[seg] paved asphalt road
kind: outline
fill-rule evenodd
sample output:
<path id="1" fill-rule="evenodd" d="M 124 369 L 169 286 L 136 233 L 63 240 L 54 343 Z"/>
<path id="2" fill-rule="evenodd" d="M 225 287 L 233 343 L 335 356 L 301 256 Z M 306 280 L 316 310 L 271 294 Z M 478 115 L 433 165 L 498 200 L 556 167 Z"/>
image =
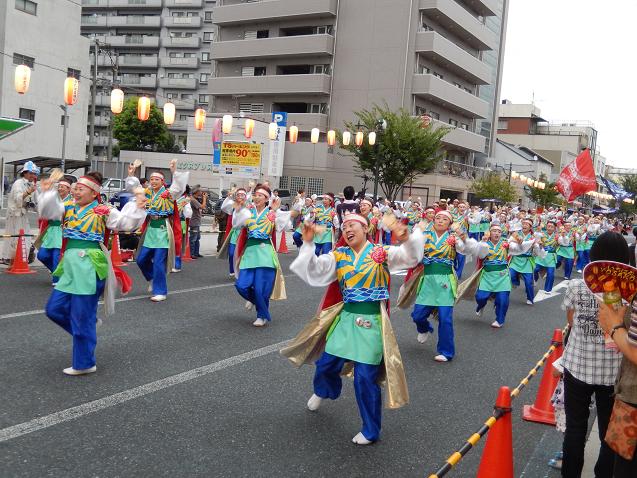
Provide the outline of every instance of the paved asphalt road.
<path id="1" fill-rule="evenodd" d="M 66 377 L 60 370 L 70 365 L 71 339 L 41 313 L 51 289 L 48 273 L 39 268 L 37 274 L 16 276 L 0 273 L 0 390 L 0 477 L 126 477 L 130 476 L 283 477 L 419 477 L 435 471 L 490 415 L 499 385 L 515 386 L 548 347 L 552 330 L 565 324 L 557 296 L 527 307 L 521 289 L 514 291 L 505 328 L 496 331 L 488 326 L 494 317 L 490 306 L 482 319 L 475 318 L 472 302 L 461 303 L 455 311 L 457 358 L 443 365 L 433 361 L 435 340 L 419 345 L 408 311 L 394 311 L 392 318 L 409 381 L 411 404 L 399 410 L 384 412 L 382 440 L 370 447 L 357 447 L 349 441 L 361 427 L 350 381 L 346 383 L 340 400 L 326 402 L 316 414 L 304 409 L 312 390 L 313 367 L 295 368 L 277 353 L 282 343 L 295 335 L 314 311 L 323 291 L 306 287 L 287 270 L 293 254 L 282 256 L 289 299 L 272 305 L 274 321 L 266 328 L 256 329 L 227 276 L 226 264 L 210 256 L 184 265 L 184 272 L 169 277 L 169 300 L 159 304 L 150 303 L 142 277 L 133 263 L 128 268 L 135 281 L 134 291 L 116 305 L 117 315 L 107 319 L 98 330 L 97 373 L 86 377 Z M 514 404 L 513 417 L 516 476 L 552 476 L 544 463 L 559 446 L 559 435 L 551 427 L 521 421 L 521 406 L 534 400 L 540 377 L 534 379 Z M 483 441 L 447 476 L 460 477 L 475 476 L 483 445 Z M 403 277 L 394 277 L 395 293 Z"/>

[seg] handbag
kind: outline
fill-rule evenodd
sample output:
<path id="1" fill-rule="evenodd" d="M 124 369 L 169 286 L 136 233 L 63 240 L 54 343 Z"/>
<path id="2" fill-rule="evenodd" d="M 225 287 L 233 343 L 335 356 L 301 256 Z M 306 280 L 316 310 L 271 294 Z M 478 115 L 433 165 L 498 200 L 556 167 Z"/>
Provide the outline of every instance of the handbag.
<path id="1" fill-rule="evenodd" d="M 607 430 L 605 441 L 611 449 L 623 458 L 627 460 L 632 460 L 637 446 L 637 407 L 632 406 L 616 398 L 615 400 Z"/>

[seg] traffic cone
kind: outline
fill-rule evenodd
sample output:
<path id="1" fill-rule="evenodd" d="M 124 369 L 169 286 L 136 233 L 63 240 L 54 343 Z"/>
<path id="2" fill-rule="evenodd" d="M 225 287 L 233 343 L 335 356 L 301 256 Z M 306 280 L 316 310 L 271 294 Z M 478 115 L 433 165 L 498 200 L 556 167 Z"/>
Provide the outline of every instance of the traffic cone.
<path id="1" fill-rule="evenodd" d="M 10 274 L 31 274 L 36 272 L 30 269 L 28 263 L 28 252 L 26 248 L 26 244 L 24 240 L 24 229 L 20 229 L 14 259 L 11 265 L 6 272 Z"/>
<path id="2" fill-rule="evenodd" d="M 188 262 L 193 261 L 193 259 L 191 255 L 190 243 L 189 238 L 189 233 L 188 231 L 184 237 L 185 242 L 186 241 L 184 252 L 182 256 L 182 262 Z"/>
<path id="3" fill-rule="evenodd" d="M 551 402 L 552 395 L 557 385 L 559 378 L 553 376 L 552 369 L 553 362 L 562 356 L 563 348 L 563 337 L 561 329 L 555 329 L 551 344 L 557 346 L 550 355 L 546 362 L 536 399 L 533 405 L 524 405 L 522 418 L 525 420 L 552 425 L 556 423 L 554 412 L 554 408 Z"/>
<path id="4" fill-rule="evenodd" d="M 126 266 L 127 264 L 123 262 L 120 248 L 119 235 L 117 231 L 114 231 L 112 236 L 111 251 L 111 262 L 113 266 L 120 267 Z"/>
<path id="5" fill-rule="evenodd" d="M 278 251 L 280 253 L 286 254 L 289 253 L 288 247 L 287 246 L 285 234 L 285 230 L 283 230 L 281 234 L 281 239 Z"/>
<path id="6" fill-rule="evenodd" d="M 513 462 L 512 433 L 511 408 L 511 402 L 510 389 L 504 385 L 499 390 L 495 405 L 496 410 L 500 410 L 504 413 L 493 425 L 488 432 L 487 439 L 476 478 L 513 478 L 514 469 Z"/>

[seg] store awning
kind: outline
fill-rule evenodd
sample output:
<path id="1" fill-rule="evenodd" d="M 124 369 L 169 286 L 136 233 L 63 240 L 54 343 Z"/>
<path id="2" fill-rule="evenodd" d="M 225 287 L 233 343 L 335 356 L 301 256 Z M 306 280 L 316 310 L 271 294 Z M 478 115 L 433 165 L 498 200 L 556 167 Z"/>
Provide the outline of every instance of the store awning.
<path id="1" fill-rule="evenodd" d="M 31 120 L 9 118 L 0 116 L 0 140 L 4 139 L 35 124 Z"/>

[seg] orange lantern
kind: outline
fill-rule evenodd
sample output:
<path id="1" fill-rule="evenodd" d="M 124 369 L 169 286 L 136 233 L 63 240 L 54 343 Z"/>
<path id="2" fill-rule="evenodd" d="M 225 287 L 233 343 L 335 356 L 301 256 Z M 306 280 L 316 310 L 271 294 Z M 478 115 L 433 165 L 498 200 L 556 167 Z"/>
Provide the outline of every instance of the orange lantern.
<path id="1" fill-rule="evenodd" d="M 311 131 L 311 143 L 315 144 L 318 143 L 319 139 L 320 132 L 318 128 L 313 128 Z"/>
<path id="2" fill-rule="evenodd" d="M 348 131 L 344 131 L 343 134 L 342 138 L 342 142 L 343 146 L 349 146 L 349 145 L 351 141 L 351 133 Z"/>
<path id="3" fill-rule="evenodd" d="M 336 142 L 336 132 L 333 130 L 329 130 L 327 133 L 327 142 L 329 146 L 334 146 Z"/>
<path id="4" fill-rule="evenodd" d="M 294 125 L 290 127 L 289 134 L 289 139 L 290 143 L 295 143 L 298 141 L 298 137 L 299 131 L 297 126 Z"/>
<path id="5" fill-rule="evenodd" d="M 150 115 L 150 100 L 147 96 L 143 96 L 138 99 L 137 114 L 139 120 L 144 121 L 148 120 Z"/>
<path id="6" fill-rule="evenodd" d="M 224 115 L 222 119 L 222 130 L 224 134 L 228 134 L 230 133 L 232 129 L 233 119 L 232 115 Z"/>
<path id="7" fill-rule="evenodd" d="M 175 107 L 174 103 L 170 102 L 168 102 L 164 104 L 163 109 L 163 115 L 164 123 L 167 125 L 171 125 L 174 123 L 175 119 Z"/>
<path id="8" fill-rule="evenodd" d="M 206 111 L 202 108 L 198 108 L 195 112 L 194 123 L 195 129 L 199 130 L 200 131 L 202 130 L 205 124 L 206 115 Z"/>
<path id="9" fill-rule="evenodd" d="M 275 122 L 271 122 L 268 129 L 269 133 L 269 139 L 274 141 L 277 137 L 278 131 L 278 124 Z"/>
<path id="10" fill-rule="evenodd" d="M 15 70 L 14 81 L 15 90 L 20 94 L 23 94 L 27 92 L 29 87 L 30 82 L 31 70 L 28 66 L 24 65 L 18 65 Z"/>
<path id="11" fill-rule="evenodd" d="M 356 132 L 355 141 L 356 146 L 362 146 L 364 139 L 364 133 L 360 131 Z"/>
<path id="12" fill-rule="evenodd" d="M 244 136 L 248 139 L 250 139 L 253 135 L 255 125 L 255 121 L 252 119 L 246 119 L 244 123 Z"/>
<path id="13" fill-rule="evenodd" d="M 64 100 L 66 105 L 72 105 L 76 103 L 78 94 L 79 86 L 79 82 L 76 78 L 72 77 L 66 77 L 64 84 Z"/>
<path id="14" fill-rule="evenodd" d="M 114 88 L 111 92 L 110 106 L 112 113 L 117 114 L 121 113 L 123 109 L 124 101 L 124 92 L 118 88 Z"/>

